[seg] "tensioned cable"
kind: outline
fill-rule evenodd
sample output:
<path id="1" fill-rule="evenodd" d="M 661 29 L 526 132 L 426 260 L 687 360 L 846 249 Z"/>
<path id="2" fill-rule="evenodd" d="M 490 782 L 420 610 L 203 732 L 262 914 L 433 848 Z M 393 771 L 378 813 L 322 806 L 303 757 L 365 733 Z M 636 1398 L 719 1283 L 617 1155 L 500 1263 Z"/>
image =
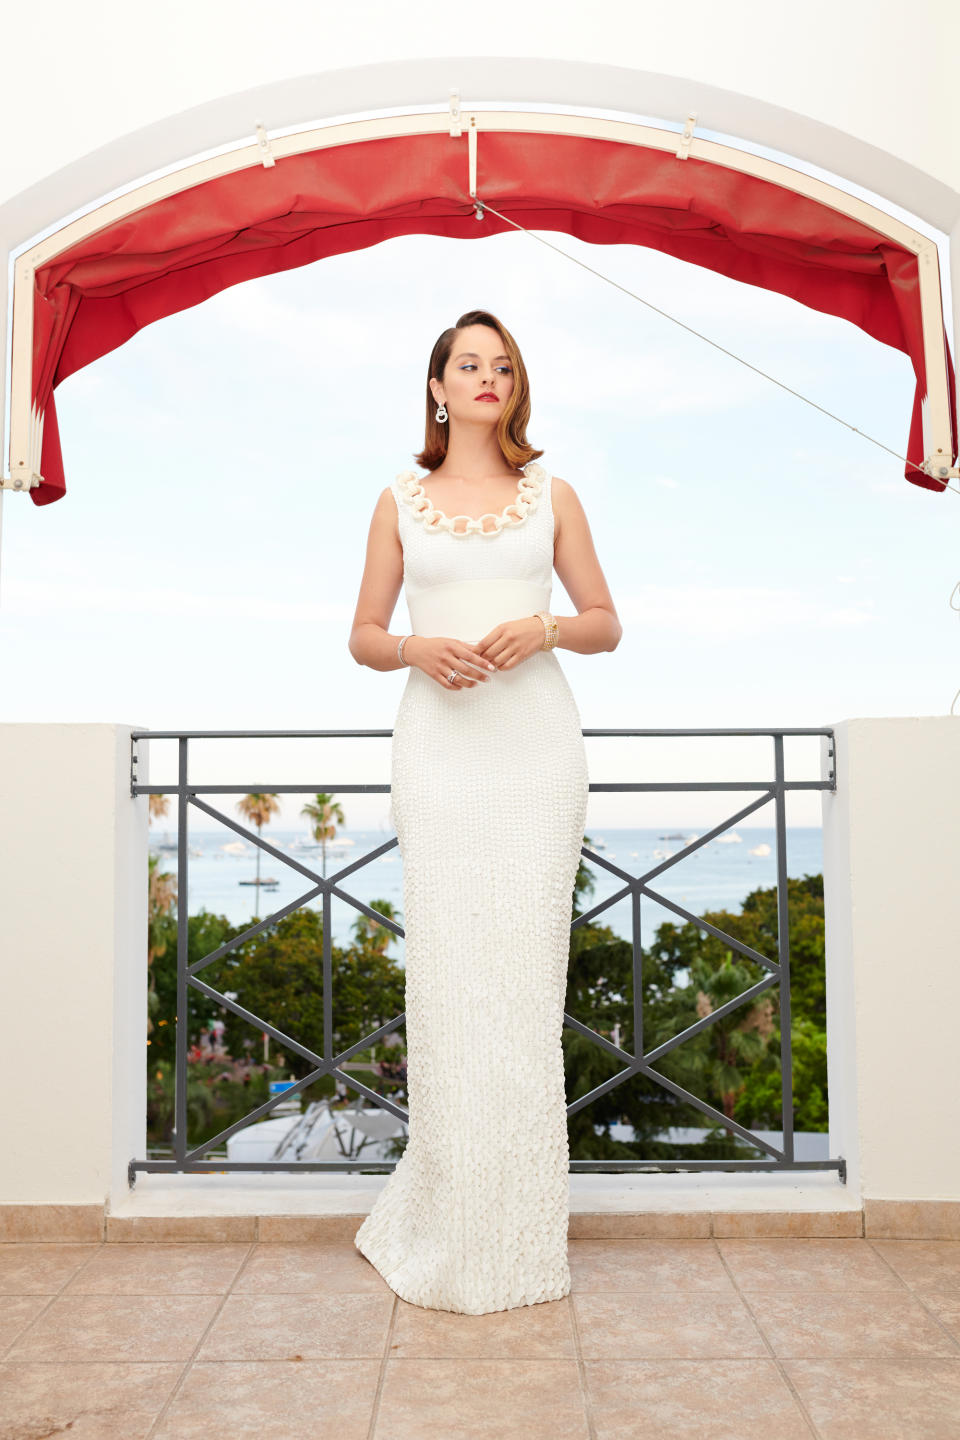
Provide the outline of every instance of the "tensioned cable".
<path id="1" fill-rule="evenodd" d="M 815 408 L 886 451 L 912 468 L 926 474 L 922 467 L 843 419 L 745 359 L 650 302 L 568 252 L 498 211 L 484 201 L 471 197 L 470 203 L 497 216 L 527 235 L 554 250 L 560 255 L 585 269 L 688 331 Z M 960 495 L 960 489 L 944 482 L 942 487 Z"/>
<path id="2" fill-rule="evenodd" d="M 470 197 L 470 202 L 477 210 L 479 219 L 481 210 L 490 212 L 567 259 L 660 314 L 749 368 L 869 441 L 912 468 L 926 474 L 921 467 L 883 443 L 829 411 L 824 407 L 774 377 L 655 305 L 535 232 L 528 229 L 477 197 Z M 954 597 L 960 593 L 960 582 L 956 583 L 948 602 L 951 608 L 960 612 L 960 603 L 954 605 Z M 944 481 L 943 488 L 960 495 L 960 489 Z M 960 692 L 959 688 L 954 696 L 948 713 L 952 715 Z"/>

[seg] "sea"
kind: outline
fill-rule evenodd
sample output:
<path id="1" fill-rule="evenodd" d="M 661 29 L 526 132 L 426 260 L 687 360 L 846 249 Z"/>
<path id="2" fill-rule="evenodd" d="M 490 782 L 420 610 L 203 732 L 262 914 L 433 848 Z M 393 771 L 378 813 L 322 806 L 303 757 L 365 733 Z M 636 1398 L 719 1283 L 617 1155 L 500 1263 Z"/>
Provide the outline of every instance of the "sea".
<path id="1" fill-rule="evenodd" d="M 233 925 L 252 923 L 285 907 L 309 890 L 315 882 L 266 852 L 261 852 L 260 880 L 276 880 L 276 886 L 250 884 L 256 877 L 256 847 L 222 828 L 205 832 L 191 826 L 188 850 L 188 914 L 205 910 L 222 915 Z M 659 873 L 648 884 L 660 896 L 696 916 L 717 908 L 738 914 L 749 892 L 776 884 L 776 847 L 773 827 L 740 827 L 726 831 Z M 633 878 L 675 856 L 711 826 L 702 829 L 666 826 L 637 829 L 591 827 L 589 838 L 596 855 Z M 262 834 L 266 841 L 327 880 L 395 838 L 393 831 L 341 829 L 327 848 L 325 873 L 321 849 L 310 842 L 304 830 L 267 829 Z M 391 902 L 399 924 L 403 924 L 403 863 L 397 844 L 337 883 L 343 891 L 370 905 L 376 900 Z M 787 874 L 797 878 L 822 872 L 822 833 L 820 827 L 786 827 Z M 656 927 L 668 920 L 681 925 L 685 918 L 652 896 L 640 896 L 640 942 L 645 948 L 653 941 Z M 583 860 L 595 883 L 592 893 L 581 895 L 580 910 L 590 909 L 617 892 L 626 881 L 594 859 Z M 338 946 L 352 943 L 357 910 L 335 895 L 331 905 L 332 939 Z M 631 903 L 627 895 L 595 918 L 624 939 L 631 939 Z M 176 833 L 151 835 L 151 850 L 160 856 L 160 870 L 177 871 Z M 403 963 L 404 938 L 392 935 L 388 952 L 398 963 Z M 321 910 L 320 895 L 305 903 Z"/>

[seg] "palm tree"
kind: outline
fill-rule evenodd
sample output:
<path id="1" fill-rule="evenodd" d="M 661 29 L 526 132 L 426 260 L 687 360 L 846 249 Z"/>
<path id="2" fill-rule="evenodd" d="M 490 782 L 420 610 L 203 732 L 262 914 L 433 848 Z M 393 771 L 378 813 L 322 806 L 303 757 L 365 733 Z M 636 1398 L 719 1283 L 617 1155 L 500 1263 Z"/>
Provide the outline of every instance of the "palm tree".
<path id="1" fill-rule="evenodd" d="M 238 803 L 236 807 L 242 817 L 255 824 L 259 835 L 263 824 L 268 823 L 282 807 L 275 793 L 247 793 Z M 256 880 L 258 900 L 259 899 L 261 847 L 257 845 L 257 865 Z"/>
<path id="2" fill-rule="evenodd" d="M 383 955 L 394 938 L 393 932 L 370 917 L 362 913 L 358 913 L 352 927 L 353 934 L 357 945 L 361 947 L 365 946 L 375 954 Z M 371 907 L 389 919 L 399 922 L 397 909 L 391 901 L 384 899 L 376 899 L 369 902 Z"/>
<path id="3" fill-rule="evenodd" d="M 326 878 L 326 846 L 328 841 L 335 838 L 338 824 L 343 825 L 345 819 L 341 805 L 333 799 L 331 794 L 322 792 L 315 795 L 315 803 L 309 801 L 302 809 L 300 813 L 312 821 L 311 832 L 314 839 L 321 843 L 322 851 L 322 874 Z"/>
<path id="4" fill-rule="evenodd" d="M 151 794 L 148 795 L 148 823 L 152 823 L 155 818 L 162 818 L 167 815 L 169 808 L 169 796 L 162 794 Z"/>
<path id="5" fill-rule="evenodd" d="M 155 957 L 165 953 L 167 942 L 163 935 L 162 921 L 175 907 L 177 896 L 176 877 L 171 872 L 158 870 L 159 856 L 151 853 L 148 858 L 149 875 L 148 882 L 148 968 L 149 974 L 147 1032 L 148 1036 L 154 1027 L 152 1015 L 158 1003 L 152 964 Z M 148 826 L 155 819 L 165 818 L 169 809 L 169 797 L 162 794 L 148 794 Z"/>
<path id="6" fill-rule="evenodd" d="M 152 1016 L 158 1002 L 152 963 L 155 957 L 165 953 L 167 944 L 162 923 L 164 917 L 173 911 L 177 898 L 176 876 L 171 872 L 157 870 L 159 856 L 150 853 L 148 861 L 149 867 L 148 900 L 148 960 L 149 978 L 147 1032 L 148 1036 L 154 1027 Z M 150 800 L 166 798 L 150 796 Z"/>

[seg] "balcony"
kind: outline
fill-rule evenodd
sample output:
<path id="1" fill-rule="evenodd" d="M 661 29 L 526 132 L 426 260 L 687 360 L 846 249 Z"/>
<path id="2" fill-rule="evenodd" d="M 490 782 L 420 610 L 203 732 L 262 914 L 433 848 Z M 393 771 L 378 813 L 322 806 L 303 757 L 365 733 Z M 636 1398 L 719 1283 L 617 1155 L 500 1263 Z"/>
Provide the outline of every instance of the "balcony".
<path id="1" fill-rule="evenodd" d="M 783 731 L 768 731 L 773 775 L 732 782 L 728 825 L 770 802 L 777 812 L 778 950 L 762 983 L 790 990 L 784 807 L 790 789 L 818 789 L 822 811 L 829 1121 L 823 1156 L 803 1159 L 791 1128 L 789 1045 L 785 1049 L 781 1133 L 753 1136 L 756 1155 L 740 1161 L 572 1162 L 570 1182 L 571 1295 L 560 1301 L 477 1317 L 423 1311 L 399 1299 L 351 1243 L 389 1167 L 358 1161 L 232 1165 L 221 1154 L 227 1131 L 197 1145 L 187 1134 L 180 1090 L 178 1138 L 169 1158 L 149 1157 L 145 1127 L 147 798 L 152 789 L 175 795 L 181 824 L 189 807 L 220 812 L 219 793 L 280 788 L 259 775 L 202 787 L 188 769 L 189 734 L 172 736 L 182 758 L 174 779 L 151 784 L 146 733 L 121 725 L 8 724 L 0 727 L 3 812 L 0 927 L 7 1025 L 0 1223 L 0 1285 L 6 1297 L 0 1408 L 15 1435 L 44 1420 L 52 1430 L 87 1412 L 92 1434 L 213 1435 L 229 1401 L 230 1432 L 268 1416 L 273 1436 L 300 1435 L 307 1405 L 338 1435 L 455 1434 L 466 1414 L 484 1435 L 558 1434 L 692 1433 L 737 1410 L 742 1433 L 947 1436 L 960 1403 L 960 1148 L 956 1143 L 960 1066 L 953 1031 L 958 996 L 960 718 L 845 720 L 818 732 L 820 775 L 806 781 L 787 778 Z M 364 1096 L 350 1060 L 364 1042 L 337 1050 L 332 1030 L 309 1063 Z M 577 1014 L 567 1023 L 630 1073 L 653 1067 L 652 1050 L 624 1051 Z M 303 861 L 304 895 L 319 896 L 325 914 L 350 877 L 322 878 Z M 603 782 L 609 789 L 725 788 L 722 782 Z M 653 870 L 621 883 L 632 904 L 658 891 Z M 178 972 L 183 994 L 206 983 L 184 960 Z M 619 1081 L 616 1076 L 569 1106 L 573 1116 Z M 386 786 L 310 784 L 289 789 L 384 790 Z M 329 925 L 320 976 L 330 989 Z M 872 1397 L 881 1377 L 886 1388 L 879 1420 Z M 259 1014 L 254 1020 L 281 1043 L 285 1035 Z M 188 846 L 178 845 L 178 870 L 188 872 Z M 717 1113 L 690 1093 L 708 1123 Z"/>

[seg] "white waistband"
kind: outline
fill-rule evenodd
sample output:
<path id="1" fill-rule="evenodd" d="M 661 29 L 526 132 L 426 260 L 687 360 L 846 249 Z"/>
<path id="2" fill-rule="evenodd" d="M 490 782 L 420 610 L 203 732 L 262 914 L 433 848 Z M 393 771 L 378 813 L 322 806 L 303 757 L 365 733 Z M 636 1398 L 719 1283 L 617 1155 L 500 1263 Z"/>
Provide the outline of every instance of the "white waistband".
<path id="1" fill-rule="evenodd" d="M 511 578 L 485 579 L 446 582 L 417 591 L 407 588 L 406 600 L 414 633 L 427 636 L 449 636 L 475 644 L 499 623 L 549 608 L 552 585 Z"/>

